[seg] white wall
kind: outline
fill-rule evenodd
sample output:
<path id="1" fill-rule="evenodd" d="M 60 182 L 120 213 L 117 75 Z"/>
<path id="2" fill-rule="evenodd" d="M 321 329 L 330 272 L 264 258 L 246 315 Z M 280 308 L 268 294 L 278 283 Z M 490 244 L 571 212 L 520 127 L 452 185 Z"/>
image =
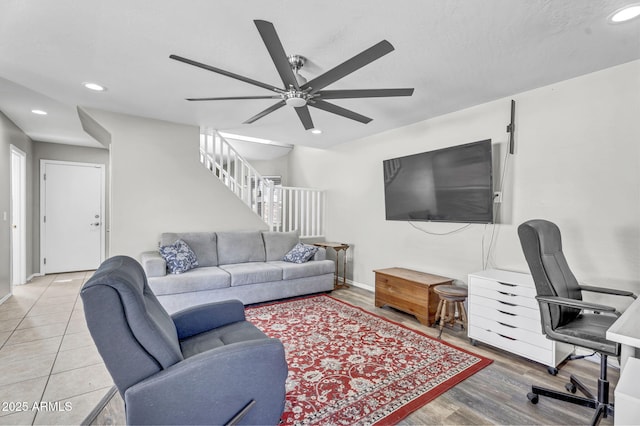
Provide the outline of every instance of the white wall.
<path id="1" fill-rule="evenodd" d="M 490 240 L 494 236 L 489 267 L 527 272 L 527 268 L 517 237 L 517 225 L 530 218 L 545 218 L 556 222 L 562 229 L 565 255 L 580 281 L 596 285 L 640 290 L 640 60 L 436 118 L 325 150 L 296 147 L 289 157 L 289 185 L 324 188 L 328 190 L 328 240 L 350 243 L 351 278 L 358 283 L 373 287 L 375 269 L 396 266 L 406 267 L 451 277 L 466 282 L 468 273 L 483 269 Z M 499 226 L 472 225 L 452 235 L 431 235 L 414 228 L 408 222 L 385 221 L 382 161 L 391 158 L 489 138 L 493 139 L 495 155 L 494 177 L 498 182 L 503 171 L 511 100 L 516 100 L 516 155 L 509 156 L 504 185 L 504 202 L 500 208 Z M 461 228 L 459 223 L 418 223 L 416 227 L 434 233 L 444 233 Z"/>
<path id="2" fill-rule="evenodd" d="M 26 277 L 30 277 L 36 270 L 38 262 L 32 258 L 32 233 L 33 229 L 31 225 L 33 216 L 32 202 L 33 196 L 32 175 L 33 141 L 5 115 L 0 111 L 0 301 L 10 293 L 11 285 L 11 182 L 11 164 L 10 146 L 14 145 L 21 150 L 26 153 L 26 221 L 26 251 L 27 255 L 26 262 Z M 6 212 L 6 221 L 4 217 Z"/>
<path id="3" fill-rule="evenodd" d="M 111 191 L 110 195 L 111 209 L 110 256 L 124 254 L 137 258 L 142 251 L 155 250 L 161 232 L 216 231 L 243 229 L 266 229 L 265 224 L 199 162 L 199 127 L 190 126 L 96 110 L 86 111 L 111 134 L 110 159 Z"/>

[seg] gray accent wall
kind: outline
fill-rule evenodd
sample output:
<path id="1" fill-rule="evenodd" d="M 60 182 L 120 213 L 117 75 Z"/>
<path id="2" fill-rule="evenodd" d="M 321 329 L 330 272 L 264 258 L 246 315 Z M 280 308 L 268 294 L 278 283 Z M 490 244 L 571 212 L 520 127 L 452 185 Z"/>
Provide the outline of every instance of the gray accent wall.
<path id="1" fill-rule="evenodd" d="M 11 292 L 11 187 L 10 144 L 15 146 L 26 153 L 26 201 L 27 209 L 26 214 L 27 224 L 26 235 L 27 239 L 26 244 L 27 257 L 26 262 L 26 277 L 30 276 L 36 272 L 37 264 L 32 257 L 32 229 L 29 225 L 33 219 L 32 201 L 34 192 L 32 180 L 33 141 L 5 115 L 0 111 L 0 301 Z M 6 211 L 6 221 L 4 218 Z"/>
<path id="2" fill-rule="evenodd" d="M 289 185 L 327 188 L 327 240 L 349 243 L 350 276 L 354 281 L 370 288 L 374 286 L 374 269 L 398 266 L 434 273 L 466 282 L 468 274 L 488 267 L 528 272 L 516 232 L 517 226 L 528 219 L 543 218 L 556 222 L 562 230 L 565 256 L 582 283 L 640 291 L 640 91 L 640 60 L 477 106 L 324 150 L 297 146 L 289 155 Z M 464 224 L 448 223 L 385 221 L 382 161 L 387 159 L 480 140 L 493 139 L 496 157 L 494 175 L 496 190 L 504 173 L 503 202 L 499 207 L 497 226 L 473 224 L 455 233 Z M 516 152 L 504 162 L 508 136 L 505 130 L 510 118 L 510 99 L 516 100 L 515 141 Z"/>
<path id="3" fill-rule="evenodd" d="M 253 229 L 266 229 L 265 223 L 199 162 L 199 127 L 97 110 L 84 110 L 111 135 L 110 156 L 110 206 L 111 210 L 110 243 L 109 255 L 127 255 L 138 258 L 141 252 L 156 249 L 161 232 L 219 231 Z"/>

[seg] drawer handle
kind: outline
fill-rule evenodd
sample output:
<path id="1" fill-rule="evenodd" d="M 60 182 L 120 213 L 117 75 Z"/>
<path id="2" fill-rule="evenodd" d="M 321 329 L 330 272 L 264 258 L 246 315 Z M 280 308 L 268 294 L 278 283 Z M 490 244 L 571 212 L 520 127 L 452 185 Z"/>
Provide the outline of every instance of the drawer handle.
<path id="1" fill-rule="evenodd" d="M 506 327 L 511 328 L 516 328 L 515 326 L 507 324 L 500 322 L 497 323 L 499 324 Z"/>
<path id="2" fill-rule="evenodd" d="M 515 287 L 518 285 L 514 284 L 506 283 L 498 281 L 499 284 L 505 286 L 511 287 Z"/>
<path id="3" fill-rule="evenodd" d="M 512 297 L 516 297 L 517 295 L 510 293 L 499 291 L 497 292 L 500 293 L 500 294 Z"/>
<path id="4" fill-rule="evenodd" d="M 517 340 L 517 339 L 506 336 L 499 333 L 495 333 L 497 334 L 501 337 L 506 338 L 506 339 L 514 341 Z"/>
<path id="5" fill-rule="evenodd" d="M 499 303 L 509 306 L 518 306 L 515 304 L 502 301 L 498 301 Z"/>
<path id="6" fill-rule="evenodd" d="M 499 312 L 506 315 L 513 316 L 517 316 L 516 314 L 500 310 L 497 311 Z"/>

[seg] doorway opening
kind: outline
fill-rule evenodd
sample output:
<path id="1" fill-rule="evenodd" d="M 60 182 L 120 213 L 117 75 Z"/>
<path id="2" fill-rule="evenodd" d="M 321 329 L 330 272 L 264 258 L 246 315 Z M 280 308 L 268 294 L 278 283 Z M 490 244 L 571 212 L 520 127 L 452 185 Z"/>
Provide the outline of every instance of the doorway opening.
<path id="1" fill-rule="evenodd" d="M 11 285 L 20 285 L 26 283 L 26 173 L 26 154 L 14 145 L 10 145 L 11 163 Z"/>

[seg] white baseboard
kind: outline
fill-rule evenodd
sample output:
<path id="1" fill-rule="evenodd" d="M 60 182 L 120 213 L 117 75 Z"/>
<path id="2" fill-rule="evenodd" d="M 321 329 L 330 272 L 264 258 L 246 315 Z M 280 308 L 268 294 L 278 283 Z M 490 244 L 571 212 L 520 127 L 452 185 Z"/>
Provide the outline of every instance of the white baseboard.
<path id="1" fill-rule="evenodd" d="M 375 288 L 372 286 L 367 284 L 361 283 L 351 280 L 347 280 L 347 283 L 355 287 L 361 288 L 368 291 L 373 292 L 375 291 Z"/>
<path id="2" fill-rule="evenodd" d="M 10 293 L 6 295 L 1 299 L 0 300 L 0 305 L 10 298 L 12 295 L 12 293 Z"/>

